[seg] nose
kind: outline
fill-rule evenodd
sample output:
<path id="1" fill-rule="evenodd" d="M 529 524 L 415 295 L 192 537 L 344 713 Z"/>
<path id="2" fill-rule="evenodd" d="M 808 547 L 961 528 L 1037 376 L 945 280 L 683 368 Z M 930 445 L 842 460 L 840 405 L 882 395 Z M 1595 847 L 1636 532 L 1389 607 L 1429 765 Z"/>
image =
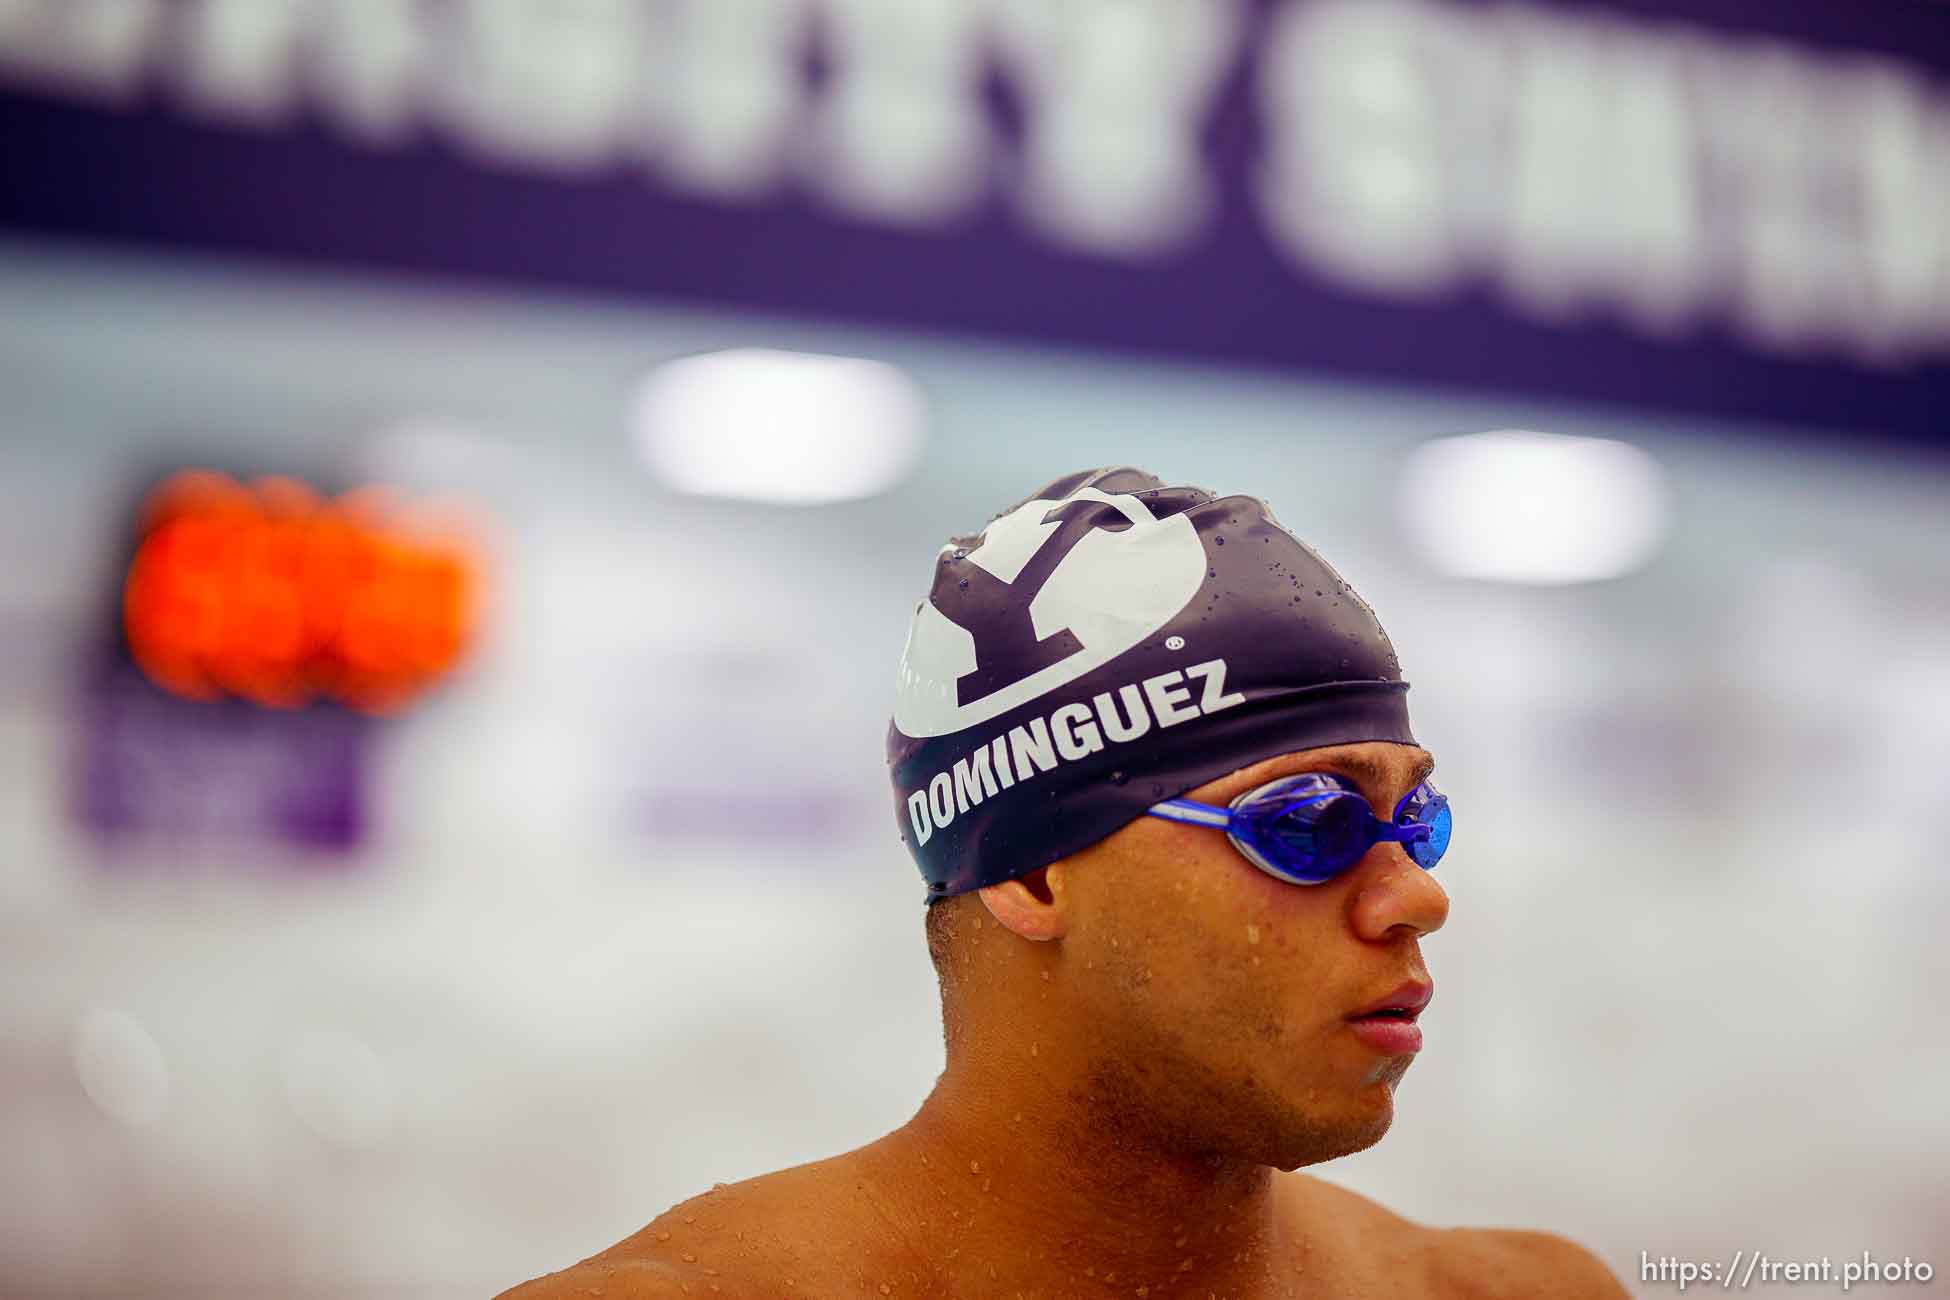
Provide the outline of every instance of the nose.
<path id="1" fill-rule="evenodd" d="M 1350 922 L 1356 934 L 1368 942 L 1383 942 L 1403 935 L 1418 936 L 1432 933 L 1445 923 L 1449 908 L 1448 895 L 1431 873 L 1415 865 L 1397 843 L 1377 844 L 1356 869 L 1348 903 Z"/>

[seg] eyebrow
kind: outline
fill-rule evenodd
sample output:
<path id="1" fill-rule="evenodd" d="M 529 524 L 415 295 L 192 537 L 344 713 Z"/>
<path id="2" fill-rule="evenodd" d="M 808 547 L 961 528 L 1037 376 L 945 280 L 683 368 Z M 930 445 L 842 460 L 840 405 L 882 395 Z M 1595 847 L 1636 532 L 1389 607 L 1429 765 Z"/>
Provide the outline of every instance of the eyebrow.
<path id="1" fill-rule="evenodd" d="M 1322 758 L 1318 765 L 1318 770 L 1337 770 L 1371 788 L 1385 788 L 1393 777 L 1392 769 L 1363 754 L 1351 753 Z M 1425 754 L 1414 762 L 1411 772 L 1410 789 L 1418 785 L 1432 774 L 1435 767 L 1434 757 Z"/>

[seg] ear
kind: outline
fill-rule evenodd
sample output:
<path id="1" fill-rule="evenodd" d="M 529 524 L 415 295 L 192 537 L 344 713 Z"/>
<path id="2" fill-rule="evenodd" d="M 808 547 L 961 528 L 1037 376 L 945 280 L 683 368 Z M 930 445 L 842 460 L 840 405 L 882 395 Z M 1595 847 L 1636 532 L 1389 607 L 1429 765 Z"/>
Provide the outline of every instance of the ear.
<path id="1" fill-rule="evenodd" d="M 1047 941 L 1063 937 L 1068 931 L 1068 912 L 1063 865 L 1059 862 L 1030 872 L 1021 877 L 981 888 L 978 892 L 985 906 L 999 925 L 1022 938 L 1037 941 Z"/>

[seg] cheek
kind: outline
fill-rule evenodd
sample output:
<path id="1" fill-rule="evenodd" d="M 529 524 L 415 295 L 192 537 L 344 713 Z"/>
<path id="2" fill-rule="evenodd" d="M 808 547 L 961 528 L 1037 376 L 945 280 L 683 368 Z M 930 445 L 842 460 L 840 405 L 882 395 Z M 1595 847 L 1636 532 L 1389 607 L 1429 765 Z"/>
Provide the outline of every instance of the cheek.
<path id="1" fill-rule="evenodd" d="M 1330 898 L 1250 872 L 1252 879 L 1171 879 L 1149 900 L 1135 900 L 1101 931 L 1087 959 L 1120 1009 L 1187 1044 L 1202 1043 L 1208 1050 L 1254 1052 L 1313 1036 L 1331 995 L 1332 955 L 1338 950 L 1339 908 Z"/>
<path id="2" fill-rule="evenodd" d="M 1188 914 L 1195 917 L 1205 959 L 1253 973 L 1257 983 L 1278 989 L 1288 1008 L 1303 1007 L 1350 940 L 1345 885 L 1296 886 L 1276 879 L 1233 857 L 1197 877 L 1173 882 L 1188 902 Z"/>
<path id="3" fill-rule="evenodd" d="M 1330 978 L 1337 954 L 1349 943 L 1345 890 L 1337 884 L 1309 887 L 1289 885 L 1253 868 L 1222 842 L 1214 846 L 1203 836 L 1175 834 L 1176 828 L 1142 827 L 1151 836 L 1142 843 L 1110 845 L 1091 862 L 1087 877 L 1076 880 L 1089 921 L 1070 952 L 1084 981 L 1097 986 L 1099 1022 L 1107 1028 L 1130 1016 L 1149 1031 L 1217 1046 L 1224 1040 L 1261 1047 L 1311 1035 L 1335 992 Z"/>

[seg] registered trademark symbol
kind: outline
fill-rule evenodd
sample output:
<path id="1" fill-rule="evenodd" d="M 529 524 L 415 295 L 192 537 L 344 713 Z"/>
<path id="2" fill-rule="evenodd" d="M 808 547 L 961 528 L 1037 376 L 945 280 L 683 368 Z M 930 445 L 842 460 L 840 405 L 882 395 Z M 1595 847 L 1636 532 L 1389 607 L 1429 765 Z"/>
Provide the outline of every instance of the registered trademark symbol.
<path id="1" fill-rule="evenodd" d="M 1165 648 L 1174 651 L 1182 649 L 1185 644 L 1183 636 L 1171 635 L 1165 641 Z"/>

